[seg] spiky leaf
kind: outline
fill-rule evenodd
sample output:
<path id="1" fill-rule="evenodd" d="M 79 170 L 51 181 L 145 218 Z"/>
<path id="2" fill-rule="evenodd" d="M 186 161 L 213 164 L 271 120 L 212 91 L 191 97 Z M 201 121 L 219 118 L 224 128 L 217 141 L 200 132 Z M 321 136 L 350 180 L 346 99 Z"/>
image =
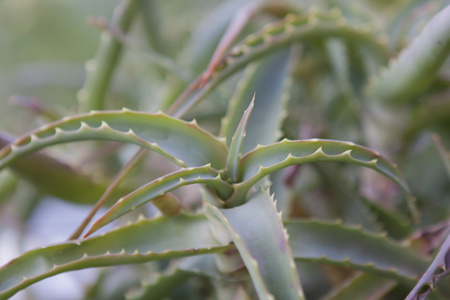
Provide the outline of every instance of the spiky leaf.
<path id="1" fill-rule="evenodd" d="M 373 169 L 390 178 L 398 184 L 409 196 L 409 204 L 413 217 L 417 217 L 417 212 L 413 204 L 413 200 L 406 182 L 398 170 L 396 166 L 384 158 L 377 152 L 350 142 L 344 142 L 331 140 L 315 139 L 308 140 L 298 140 L 296 141 L 284 140 L 278 143 L 266 146 L 261 146 L 243 156 L 240 164 L 239 181 L 243 182 L 236 185 L 236 192 L 234 196 L 228 203 L 228 205 L 234 205 L 244 200 L 242 196 L 255 184 L 264 177 L 280 169 L 293 165 L 311 162 L 346 162 L 361 165 Z"/>
<path id="2" fill-rule="evenodd" d="M 347 227 L 339 223 L 326 223 L 319 221 L 308 221 L 290 221 L 285 223 L 290 239 L 290 243 L 293 255 L 295 259 L 303 261 L 314 261 L 318 263 L 323 263 L 350 267 L 376 275 L 380 275 L 389 278 L 411 285 L 419 278 L 428 265 L 427 260 L 415 254 L 409 246 L 400 244 L 389 239 L 384 234 L 372 234 L 360 229 L 356 227 Z"/>
<path id="3" fill-rule="evenodd" d="M 197 126 L 195 122 L 185 122 L 168 116 L 161 113 L 153 114 L 132 111 L 124 109 L 120 111 L 94 111 L 90 113 L 71 117 L 66 117 L 59 121 L 48 124 L 18 139 L 14 143 L 3 148 L 0 152 L 0 169 L 22 156 L 51 145 L 83 140 L 110 140 L 131 143 L 153 150 L 163 155 L 181 166 L 200 166 L 210 163 L 213 168 L 224 168 L 227 152 L 225 144 Z"/>
<path id="4" fill-rule="evenodd" d="M 389 67 L 380 74 L 380 77 L 373 82 L 368 94 L 376 100 L 396 104 L 407 102 L 427 89 L 433 81 L 435 77 L 450 53 L 450 4 L 431 19 L 422 31 L 412 42 L 407 48 L 402 51 L 397 59 L 391 63 Z"/>
<path id="5" fill-rule="evenodd" d="M 209 204 L 205 204 L 214 216 L 220 220 L 227 230 L 245 263 L 257 291 L 260 299 L 303 299 L 303 293 L 301 289 L 288 241 L 288 237 L 284 228 L 281 222 L 281 218 L 277 211 L 273 200 L 267 192 L 259 191 L 248 202 L 241 206 L 230 209 L 219 209 Z"/>
<path id="6" fill-rule="evenodd" d="M 123 197 L 112 207 L 96 222 L 93 225 L 86 236 L 91 234 L 112 221 L 159 196 L 163 195 L 168 192 L 176 189 L 182 186 L 193 184 L 205 184 L 215 190 L 225 198 L 229 197 L 233 191 L 233 187 L 221 180 L 220 176 L 217 171 L 211 169 L 210 165 L 194 168 L 181 169 L 170 174 L 159 178 L 145 185 L 133 192 Z"/>
<path id="7" fill-rule="evenodd" d="M 226 244 L 219 243 L 212 235 L 209 228 L 210 224 L 206 217 L 199 215 L 182 215 L 167 217 L 162 217 L 152 220 L 141 220 L 136 223 L 114 230 L 103 235 L 83 240 L 78 242 L 72 241 L 29 251 L 0 268 L 0 298 L 4 299 L 10 297 L 19 291 L 36 282 L 63 272 L 93 267 L 110 266 L 134 263 L 139 263 L 154 260 L 165 259 L 210 253 L 220 252 L 227 248 Z"/>

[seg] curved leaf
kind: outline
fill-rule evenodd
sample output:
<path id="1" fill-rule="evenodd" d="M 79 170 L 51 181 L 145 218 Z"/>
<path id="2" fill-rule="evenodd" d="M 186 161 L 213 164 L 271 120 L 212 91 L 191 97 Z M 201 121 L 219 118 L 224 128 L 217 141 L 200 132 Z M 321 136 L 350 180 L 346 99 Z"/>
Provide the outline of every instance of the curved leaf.
<path id="1" fill-rule="evenodd" d="M 351 43 L 356 43 L 367 48 L 377 56 L 382 57 L 386 57 L 385 43 L 380 39 L 373 36 L 367 28 L 356 26 L 349 24 L 342 17 L 339 11 L 335 10 L 332 13 L 326 14 L 318 12 L 312 12 L 307 15 L 295 15 L 291 14 L 281 21 L 276 23 L 267 25 L 264 29 L 257 33 L 251 35 L 242 43 L 236 46 L 223 58 L 221 63 L 212 75 L 212 79 L 206 84 L 202 90 L 188 95 L 184 94 L 176 101 L 169 111 L 175 116 L 179 117 L 185 113 L 192 106 L 202 100 L 219 84 L 236 72 L 246 66 L 251 62 L 263 56 L 290 45 L 302 41 L 312 41 L 325 38 L 336 37 L 340 38 Z"/>
<path id="2" fill-rule="evenodd" d="M 395 61 L 391 62 L 388 69 L 383 71 L 377 79 L 372 83 L 368 94 L 376 100 L 388 102 L 394 104 L 400 104 L 408 101 L 428 88 L 443 65 L 450 53 L 450 4 L 430 20 L 422 31 L 407 48 L 403 50 Z"/>
<path id="3" fill-rule="evenodd" d="M 321 300 L 337 300 L 360 299 L 380 299 L 396 285 L 395 281 L 387 279 L 383 277 L 365 273 L 367 274 L 358 275 L 356 278 L 352 278 L 350 282 L 345 282 L 343 286 L 336 290 L 331 294 Z"/>
<path id="4" fill-rule="evenodd" d="M 295 140 L 297 141 L 284 140 L 278 143 L 266 146 L 260 146 L 243 156 L 240 164 L 239 179 L 240 183 L 235 186 L 236 192 L 230 200 L 228 205 L 234 205 L 244 200 L 242 196 L 255 184 L 260 180 L 271 173 L 280 169 L 293 165 L 310 162 L 321 162 L 325 161 L 336 162 L 346 162 L 361 165 L 375 170 L 395 181 L 410 197 L 411 194 L 406 182 L 398 170 L 396 166 L 384 158 L 377 152 L 350 142 L 344 142 L 331 140 L 315 139 L 309 140 Z M 413 204 L 413 198 L 409 197 L 409 204 L 413 216 L 417 218 L 417 212 Z"/>
<path id="5" fill-rule="evenodd" d="M 162 217 L 151 220 L 141 220 L 136 223 L 114 230 L 103 235 L 76 242 L 72 241 L 29 251 L 0 268 L 0 298 L 4 299 L 10 297 L 19 291 L 36 282 L 63 272 L 88 268 L 145 262 L 147 261 L 221 252 L 227 248 L 227 244 L 220 244 L 210 232 L 210 224 L 205 216 L 179 215 L 170 217 Z"/>
<path id="6" fill-rule="evenodd" d="M 156 151 L 181 166 L 202 166 L 211 162 L 212 167 L 220 169 L 224 167 L 227 154 L 227 150 L 225 144 L 197 126 L 195 122 L 185 122 L 160 113 L 154 114 L 135 112 L 125 109 L 119 111 L 94 111 L 90 113 L 71 117 L 66 117 L 59 121 L 48 124 L 18 139 L 14 142 L 0 150 L 0 169 L 25 154 L 56 144 L 84 140 L 110 140 L 131 143 Z"/>
<path id="7" fill-rule="evenodd" d="M 93 178 L 70 166 L 48 155 L 41 153 L 34 153 L 10 164 L 10 168 L 22 178 L 30 182 L 41 192 L 76 203 L 94 203 L 99 199 L 109 185 L 105 182 L 96 182 Z M 126 188 L 118 187 L 111 197 L 116 199 L 130 192 L 132 189 Z M 4 134 L 0 133 L 0 149 L 13 141 L 13 139 Z"/>
<path id="8" fill-rule="evenodd" d="M 260 299 L 304 299 L 297 273 L 288 242 L 288 237 L 281 221 L 281 218 L 272 199 L 267 192 L 259 191 L 246 203 L 238 207 L 227 209 L 220 209 L 207 203 L 205 204 L 207 208 L 215 217 L 219 219 L 229 233 L 245 264 L 249 272 L 257 292 Z"/>
<path id="9" fill-rule="evenodd" d="M 193 184 L 204 184 L 216 190 L 218 194 L 226 198 L 232 194 L 233 190 L 232 186 L 221 180 L 220 176 L 217 171 L 211 169 L 210 165 L 194 168 L 182 169 L 165 176 L 159 178 L 145 185 L 133 192 L 123 197 L 112 207 L 96 222 L 93 225 L 86 235 L 87 236 L 121 216 L 150 201 L 155 198 L 163 195 L 168 192 L 183 186 Z"/>
<path id="10" fill-rule="evenodd" d="M 224 279 L 224 274 L 219 272 L 216 266 L 216 255 L 212 254 L 205 255 L 186 257 L 180 259 L 164 273 L 157 275 L 149 281 L 142 282 L 142 285 L 139 291 L 134 291 L 126 294 L 126 300 L 147 300 L 166 299 L 177 286 L 188 278 L 194 276 L 202 276 L 214 279 Z"/>
<path id="11" fill-rule="evenodd" d="M 295 259 L 308 262 L 316 262 L 350 267 L 376 275 L 380 275 L 389 278 L 397 280 L 406 284 L 411 285 L 422 275 L 428 264 L 428 261 L 418 255 L 409 247 L 386 238 L 385 234 L 377 235 L 368 233 L 358 228 L 354 228 L 346 227 L 339 223 L 325 223 L 318 221 L 289 221 L 285 223 L 290 239 L 290 243 L 293 255 Z"/>

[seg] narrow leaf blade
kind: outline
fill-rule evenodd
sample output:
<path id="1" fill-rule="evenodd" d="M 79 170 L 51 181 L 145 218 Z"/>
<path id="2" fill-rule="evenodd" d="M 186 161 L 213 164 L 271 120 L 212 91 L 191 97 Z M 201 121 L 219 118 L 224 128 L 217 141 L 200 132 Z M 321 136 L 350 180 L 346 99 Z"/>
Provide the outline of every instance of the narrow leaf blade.
<path id="1" fill-rule="evenodd" d="M 133 192 L 123 197 L 112 207 L 96 222 L 93 225 L 86 235 L 87 236 L 93 233 L 110 222 L 159 196 L 183 186 L 193 184 L 206 184 L 218 190 L 225 197 L 231 195 L 233 188 L 222 180 L 217 172 L 208 165 L 203 167 L 182 169 L 155 180 L 145 185 Z"/>
<path id="2" fill-rule="evenodd" d="M 242 148 L 246 134 L 246 131 L 250 116 L 252 112 L 254 105 L 255 96 L 254 96 L 248 107 L 245 111 L 232 139 L 227 159 L 225 170 L 226 173 L 234 182 L 237 178 L 238 172 L 241 155 Z"/>

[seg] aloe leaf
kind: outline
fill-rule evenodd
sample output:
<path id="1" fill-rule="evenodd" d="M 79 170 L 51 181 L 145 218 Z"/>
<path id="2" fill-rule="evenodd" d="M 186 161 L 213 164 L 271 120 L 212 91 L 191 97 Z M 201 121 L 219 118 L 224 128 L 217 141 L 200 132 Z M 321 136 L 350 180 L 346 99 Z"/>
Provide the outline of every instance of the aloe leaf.
<path id="1" fill-rule="evenodd" d="M 126 300 L 149 300 L 166 299 L 170 294 L 180 283 L 193 276 L 201 276 L 216 279 L 220 278 L 223 279 L 224 277 L 217 269 L 214 255 L 209 254 L 209 255 L 186 257 L 180 259 L 172 266 L 170 266 L 168 270 L 161 274 L 158 274 L 149 281 L 144 281 L 139 291 L 126 294 Z"/>
<path id="2" fill-rule="evenodd" d="M 414 284 L 416 279 L 420 277 L 426 269 L 428 265 L 428 261 L 418 255 L 409 247 L 393 241 L 385 236 L 385 234 L 371 234 L 357 227 L 346 227 L 339 223 L 324 223 L 320 221 L 289 221 L 285 223 L 290 239 L 290 243 L 293 255 L 296 260 L 346 266 L 376 275 L 378 275 L 410 285 Z"/>
<path id="3" fill-rule="evenodd" d="M 434 289 L 440 280 L 446 276 L 450 275 L 450 233 L 444 242 L 441 247 L 435 258 L 420 280 L 404 300 L 425 299 L 428 294 Z M 429 286 L 425 291 L 421 293 L 420 291 L 424 285 Z"/>
<path id="4" fill-rule="evenodd" d="M 86 235 L 87 236 L 121 216 L 154 199 L 182 186 L 193 184 L 205 184 L 215 190 L 225 198 L 229 197 L 233 191 L 233 188 L 227 183 L 223 181 L 217 171 L 213 170 L 209 165 L 202 167 L 182 169 L 165 176 L 159 178 L 145 185 L 133 192 L 119 199 L 116 204 L 107 211 L 99 220 L 94 223 L 89 231 Z"/>
<path id="5" fill-rule="evenodd" d="M 231 198 L 228 205 L 235 205 L 243 200 L 243 195 L 255 184 L 260 180 L 271 173 L 280 169 L 293 165 L 310 162 L 320 162 L 324 161 L 335 162 L 346 162 L 361 165 L 375 170 L 391 179 L 399 185 L 409 197 L 408 199 L 411 212 L 415 219 L 418 215 L 408 186 L 396 166 L 384 158 L 377 152 L 350 142 L 344 142 L 331 140 L 317 139 L 291 141 L 286 139 L 278 143 L 266 146 L 260 146 L 243 156 L 240 164 L 239 179 L 240 183 L 235 186 L 236 192 L 232 199 Z"/>
<path id="6" fill-rule="evenodd" d="M 396 239 L 400 239 L 404 238 L 410 234 L 412 230 L 412 226 L 410 222 L 405 218 L 405 216 L 396 211 L 390 210 L 385 208 L 379 204 L 366 199 L 363 199 L 365 203 L 369 208 L 373 215 L 375 216 L 377 223 L 382 225 L 382 229 L 387 232 L 389 236 Z"/>
<path id="7" fill-rule="evenodd" d="M 189 273 L 178 269 L 172 269 L 161 274 L 157 274 L 151 281 L 142 283 L 142 288 L 138 291 L 134 291 L 126 294 L 126 299 L 129 300 L 157 300 L 167 298 L 170 294 L 172 290 L 178 286 L 187 279 L 190 275 Z"/>
<path id="8" fill-rule="evenodd" d="M 86 69 L 87 73 L 85 85 L 78 93 L 78 98 L 80 105 L 82 111 L 99 110 L 104 109 L 104 98 L 115 68 L 119 60 L 122 49 L 122 44 L 118 41 L 110 34 L 105 32 L 102 36 L 101 42 L 95 58 L 86 64 Z M 112 25 L 117 27 L 126 32 L 129 28 L 137 11 L 139 1 L 129 0 L 122 0 L 120 4 L 114 11 L 114 17 L 112 21 Z"/>
<path id="9" fill-rule="evenodd" d="M 434 80 L 436 75 L 442 67 L 450 52 L 450 4 L 431 19 L 422 31 L 411 43 L 407 48 L 403 50 L 395 61 L 391 62 L 387 70 L 382 71 L 378 78 L 371 84 L 368 95 L 376 100 L 387 102 L 391 104 L 399 104 L 407 102 L 427 89 Z"/>
<path id="10" fill-rule="evenodd" d="M 97 182 L 92 178 L 76 169 L 52 157 L 42 153 L 34 153 L 12 163 L 8 166 L 17 174 L 22 178 L 30 182 L 40 191 L 47 194 L 76 203 L 95 203 L 101 196 L 107 187 L 107 183 L 103 182 Z M 7 146 L 14 139 L 0 132 L 0 148 L 8 149 Z M 131 191 L 127 188 L 117 188 L 112 196 L 118 198 Z M 3 164 L 3 159 L 0 158 L 0 164 Z"/>
<path id="11" fill-rule="evenodd" d="M 148 261 L 221 252 L 229 247 L 224 243 L 219 243 L 211 233 L 209 228 L 210 224 L 206 217 L 199 215 L 186 215 L 182 214 L 177 216 L 159 218 L 151 220 L 142 219 L 137 222 L 101 235 L 76 242 L 72 241 L 28 251 L 0 268 L 0 298 L 4 299 L 10 297 L 19 291 L 36 282 L 63 272 L 94 267 L 111 266 L 125 264 L 140 263 Z"/>
<path id="12" fill-rule="evenodd" d="M 373 275 L 368 273 L 359 275 L 355 278 L 354 278 L 349 282 L 344 283 L 344 285 L 337 290 L 333 291 L 334 292 L 321 300 L 337 300 L 360 299 L 379 299 L 392 289 L 396 285 L 395 281 L 379 276 Z"/>
<path id="13" fill-rule="evenodd" d="M 253 149 L 259 144 L 266 145 L 275 142 L 280 136 L 279 128 L 280 124 L 286 113 L 284 109 L 286 102 L 286 95 L 283 94 L 283 89 L 286 83 L 286 78 L 288 73 L 290 58 L 290 48 L 276 52 L 256 65 L 250 65 L 246 70 L 238 85 L 235 94 L 231 100 L 226 117 L 222 121 L 221 136 L 225 136 L 227 140 L 227 144 L 230 144 L 231 139 L 239 123 L 239 118 L 249 104 L 252 96 L 255 95 L 255 104 L 247 129 L 247 135 L 241 152 L 245 153 Z"/>
<path id="14" fill-rule="evenodd" d="M 448 176 L 450 181 L 450 154 L 445 148 L 442 142 L 442 141 L 438 135 L 434 135 L 433 138 L 438 149 L 446 170 Z"/>
<path id="15" fill-rule="evenodd" d="M 225 170 L 227 176 L 229 176 L 234 182 L 237 178 L 237 175 L 239 167 L 239 164 L 241 156 L 242 147 L 245 139 L 248 122 L 254 106 L 255 95 L 253 98 L 248 107 L 246 111 L 245 111 L 233 137 L 232 137 L 230 146 L 227 158 Z"/>
<path id="16" fill-rule="evenodd" d="M 111 140 L 132 143 L 156 151 L 181 166 L 202 166 L 209 163 L 215 168 L 220 169 L 224 167 L 227 154 L 227 150 L 224 143 L 202 129 L 194 122 L 185 122 L 165 115 L 161 113 L 151 114 L 131 111 L 124 109 L 120 111 L 97 111 L 72 117 L 63 118 L 62 120 L 48 124 L 18 139 L 14 142 L 0 150 L 0 169 L 22 156 L 28 153 L 39 150 L 45 147 L 56 144 L 84 140 Z"/>
<path id="17" fill-rule="evenodd" d="M 303 294 L 300 284 L 288 241 L 288 237 L 281 221 L 281 217 L 277 211 L 272 197 L 267 192 L 259 191 L 249 199 L 250 200 L 241 206 L 229 209 L 221 209 L 206 203 L 207 210 L 218 219 L 219 219 L 229 233 L 245 264 L 249 272 L 257 292 L 260 299 L 304 299 Z"/>
<path id="18" fill-rule="evenodd" d="M 194 93 L 188 97 L 181 97 L 175 102 L 170 111 L 177 117 L 181 116 L 192 106 L 202 100 L 219 84 L 236 72 L 246 66 L 251 62 L 277 50 L 299 42 L 315 41 L 332 37 L 341 38 L 351 43 L 357 43 L 369 49 L 375 56 L 386 57 L 385 43 L 380 39 L 373 36 L 367 28 L 358 27 L 348 24 L 342 17 L 339 11 L 335 10 L 328 14 L 317 12 L 312 12 L 307 15 L 296 15 L 290 14 L 282 21 L 267 25 L 264 29 L 257 33 L 250 35 L 244 42 L 239 44 L 229 51 L 228 55 L 223 58 L 221 63 L 212 74 L 212 79 L 198 92 Z"/>

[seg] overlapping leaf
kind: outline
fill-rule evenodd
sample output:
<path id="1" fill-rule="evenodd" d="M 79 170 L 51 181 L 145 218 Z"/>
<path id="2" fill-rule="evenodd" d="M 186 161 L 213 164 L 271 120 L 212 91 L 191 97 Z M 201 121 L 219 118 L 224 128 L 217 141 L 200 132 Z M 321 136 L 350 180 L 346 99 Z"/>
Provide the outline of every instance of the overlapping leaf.
<path id="1" fill-rule="evenodd" d="M 90 113 L 71 117 L 67 117 L 61 120 L 44 126 L 18 139 L 14 143 L 3 148 L 0 152 L 0 169 L 22 156 L 51 145 L 83 140 L 110 140 L 131 143 L 153 150 L 163 155 L 181 166 L 202 166 L 209 163 L 215 168 L 224 168 L 227 152 L 225 144 L 197 126 L 195 122 L 186 122 L 172 118 L 161 113 L 151 114 L 131 111 L 125 109 L 120 111 L 94 111 Z"/>
<path id="2" fill-rule="evenodd" d="M 220 175 L 208 165 L 203 167 L 182 169 L 160 178 L 153 181 L 133 192 L 119 199 L 117 203 L 106 212 L 104 216 L 95 223 L 86 235 L 91 234 L 112 221 L 132 210 L 150 201 L 155 198 L 182 186 L 193 184 L 204 184 L 217 191 L 217 193 L 225 198 L 229 197 L 233 191 L 232 186 L 221 180 Z"/>
<path id="3" fill-rule="evenodd" d="M 373 169 L 390 178 L 398 184 L 408 195 L 409 203 L 411 211 L 414 217 L 418 216 L 407 184 L 398 170 L 397 167 L 384 158 L 378 153 L 370 149 L 347 142 L 317 139 L 310 140 L 302 140 L 296 141 L 284 140 L 278 143 L 266 146 L 261 146 L 243 156 L 240 164 L 239 179 L 240 183 L 236 185 L 236 192 L 230 200 L 228 205 L 235 205 L 243 201 L 243 197 L 248 190 L 261 179 L 273 172 L 291 165 L 312 162 L 320 162 L 324 161 L 335 162 L 346 162 L 361 165 Z"/>
<path id="4" fill-rule="evenodd" d="M 249 272 L 260 299 L 304 299 L 303 294 L 295 267 L 288 241 L 288 237 L 282 223 L 272 198 L 266 192 L 260 191 L 251 197 L 248 202 L 241 206 L 229 209 L 219 209 L 207 203 L 207 209 L 220 220 L 230 235 L 242 258 Z"/>
<path id="5" fill-rule="evenodd" d="M 212 235 L 209 228 L 209 222 L 205 216 L 181 215 L 169 217 L 162 217 L 152 220 L 141 220 L 136 223 L 114 230 L 103 235 L 83 240 L 78 242 L 72 241 L 29 251 L 0 268 L 0 299 L 8 298 L 28 286 L 38 281 L 63 272 L 93 267 L 110 266 L 124 264 L 139 263 L 148 261 L 203 254 L 208 253 L 220 252 L 227 248 L 227 244 L 221 244 Z"/>

